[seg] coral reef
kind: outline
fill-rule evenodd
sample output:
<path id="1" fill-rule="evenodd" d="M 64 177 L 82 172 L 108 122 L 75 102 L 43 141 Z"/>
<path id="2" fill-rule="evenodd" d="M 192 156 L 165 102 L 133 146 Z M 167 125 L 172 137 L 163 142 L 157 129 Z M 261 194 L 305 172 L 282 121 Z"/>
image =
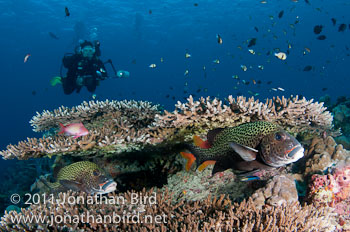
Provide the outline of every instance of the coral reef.
<path id="1" fill-rule="evenodd" d="M 325 171 L 330 167 L 336 164 L 340 161 L 348 159 L 350 156 L 350 151 L 344 149 L 342 145 L 340 144 L 337 145 L 335 141 L 332 137 L 328 136 L 326 139 L 315 137 L 312 141 L 309 147 L 308 151 L 305 152 L 307 157 L 310 158 L 306 162 L 305 174 L 309 175 L 316 173 L 321 173 Z"/>
<path id="2" fill-rule="evenodd" d="M 153 145 L 163 146 L 185 141 L 191 141 L 193 134 L 202 135 L 210 129 L 218 127 L 233 126 L 250 121 L 265 120 L 277 123 L 293 134 L 299 133 L 300 135 L 319 134 L 325 131 L 332 132 L 332 116 L 321 103 L 313 102 L 313 100 L 300 99 L 296 97 L 292 98 L 279 98 L 267 99 L 265 104 L 251 98 L 247 99 L 241 96 L 235 99 L 231 95 L 227 99 L 228 105 L 219 99 L 202 98 L 197 102 L 190 96 L 187 103 L 178 102 L 174 112 L 161 111 L 159 105 L 153 105 L 149 102 L 123 101 L 96 101 L 85 102 L 79 106 L 71 108 L 62 107 L 52 112 L 46 110 L 42 113 L 37 113 L 30 122 L 35 131 L 51 130 L 57 128 L 59 123 L 67 123 L 82 122 L 89 131 L 89 135 L 76 139 L 60 135 L 54 135 L 41 138 L 30 138 L 15 145 L 8 145 L 6 150 L 0 152 L 4 159 L 25 159 L 56 155 L 89 156 L 114 156 L 124 152 L 138 151 Z"/>
<path id="3" fill-rule="evenodd" d="M 328 108 L 332 113 L 334 117 L 334 127 L 337 128 L 341 128 L 342 134 L 344 135 L 339 137 L 335 138 L 336 142 L 342 144 L 346 149 L 350 149 L 350 98 L 345 97 L 343 96 L 338 98 L 336 102 L 337 103 L 332 104 L 331 99 L 329 96 L 324 96 L 319 100 L 324 102 L 328 107 Z"/>
<path id="4" fill-rule="evenodd" d="M 211 166 L 201 171 L 196 170 L 192 172 L 182 171 L 176 173 L 176 174 L 168 176 L 168 184 L 163 188 L 168 188 L 172 193 L 173 200 L 176 201 L 179 199 L 189 201 L 199 200 L 203 200 L 210 195 L 217 196 L 217 197 L 223 194 L 229 195 L 231 199 L 237 200 L 241 200 L 249 196 L 253 192 L 247 187 L 247 183 L 243 182 L 237 181 L 237 177 L 230 171 L 221 172 L 213 176 L 211 174 L 213 167 Z"/>
<path id="5" fill-rule="evenodd" d="M 171 203 L 171 194 L 167 191 L 163 192 L 151 190 L 147 192 L 145 190 L 141 192 L 130 192 L 123 194 L 109 194 L 108 200 L 102 197 L 95 200 L 100 204 L 86 204 L 90 199 L 86 194 L 73 192 L 61 193 L 55 201 L 48 201 L 44 203 L 34 204 L 27 208 L 22 208 L 21 213 L 14 211 L 7 213 L 1 218 L 0 231 L 129 231 L 334 231 L 336 218 L 330 207 L 307 205 L 301 207 L 298 202 L 282 207 L 265 206 L 258 210 L 251 199 L 238 203 L 233 203 L 223 195 L 219 198 L 208 198 L 202 201 Z M 23 216 L 29 217 L 34 216 L 44 218 L 41 222 L 24 222 Z M 68 198 L 81 199 L 75 204 L 68 203 Z M 16 224 L 11 220 L 16 217 L 20 220 Z M 141 197 L 148 196 L 147 200 Z M 65 223 L 62 218 L 66 218 Z"/>
<path id="6" fill-rule="evenodd" d="M 325 175 L 314 174 L 311 178 L 311 182 L 309 188 L 309 194 L 308 196 L 310 201 L 320 203 L 331 206 L 335 209 L 335 213 L 337 213 L 339 217 L 339 225 L 341 225 L 343 229 L 350 229 L 350 206 L 349 208 L 350 200 L 350 156 L 346 163 L 341 163 L 332 169 L 329 174 Z"/>
<path id="7" fill-rule="evenodd" d="M 117 181 L 122 178 L 122 184 L 118 184 L 118 191 L 139 190 L 156 186 L 159 190 L 138 193 L 139 196 L 157 194 L 156 206 L 140 203 L 134 204 L 130 203 L 132 192 L 108 195 L 114 199 L 120 197 L 128 199 L 128 203 L 71 204 L 60 204 L 56 202 L 43 202 L 21 209 L 20 213 L 13 211 L 7 212 L 1 220 L 0 231 L 35 231 L 166 231 L 205 231 L 214 230 L 237 231 L 275 231 L 279 230 L 332 231 L 338 223 L 329 205 L 316 206 L 317 200 L 311 200 L 313 204 L 300 207 L 298 200 L 298 194 L 293 176 L 289 174 L 294 166 L 276 170 L 270 173 L 262 172 L 256 175 L 265 181 L 253 181 L 243 182 L 230 170 L 211 176 L 211 166 L 202 171 L 185 172 L 182 167 L 185 163 L 178 154 L 182 142 L 191 142 L 194 134 L 201 136 L 211 129 L 219 127 L 235 126 L 245 122 L 264 120 L 278 124 L 291 133 L 306 138 L 315 137 L 306 152 L 305 176 L 322 172 L 345 158 L 350 154 L 330 136 L 325 138 L 318 136 L 335 134 L 332 125 L 333 117 L 321 103 L 296 97 L 267 99 L 265 103 L 249 98 L 229 96 L 224 102 L 218 99 L 202 98 L 195 102 L 191 95 L 186 103 L 177 102 L 174 112 L 162 111 L 159 105 L 154 105 L 148 102 L 124 101 L 85 102 L 79 106 L 71 108 L 61 107 L 53 112 L 45 111 L 34 116 L 30 122 L 35 132 L 46 132 L 45 138 L 30 138 L 15 145 L 9 145 L 6 150 L 0 152 L 4 159 L 22 159 L 57 156 L 55 164 L 63 166 L 80 159 L 92 161 L 99 165 Z M 50 225 L 51 220 L 39 223 L 10 222 L 11 216 L 26 216 L 30 215 L 55 216 L 74 215 L 91 213 L 95 217 L 115 214 L 122 215 L 165 215 L 169 220 L 165 223 L 102 223 L 98 222 L 86 223 L 59 223 Z M 67 124 L 81 121 L 89 131 L 89 135 L 76 139 L 55 133 L 59 123 Z M 49 180 L 50 175 L 40 173 L 41 177 L 31 186 L 32 190 L 37 189 L 42 193 L 47 190 L 40 180 Z M 90 197 L 81 193 L 67 192 L 68 196 L 61 193 L 58 197 L 62 200 L 68 197 Z"/>

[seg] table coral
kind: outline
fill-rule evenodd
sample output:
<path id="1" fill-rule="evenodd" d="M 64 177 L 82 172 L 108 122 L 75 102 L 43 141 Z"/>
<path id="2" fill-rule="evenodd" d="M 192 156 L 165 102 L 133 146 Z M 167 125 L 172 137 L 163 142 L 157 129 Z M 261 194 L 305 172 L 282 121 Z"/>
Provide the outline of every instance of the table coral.
<path id="1" fill-rule="evenodd" d="M 321 103 L 313 102 L 313 100 L 300 99 L 296 96 L 291 98 L 279 97 L 267 99 L 265 103 L 260 102 L 252 97 L 248 99 L 241 96 L 234 98 L 228 95 L 227 104 L 218 99 L 202 98 L 197 102 L 190 96 L 187 103 L 177 102 L 174 112 L 162 111 L 159 105 L 155 105 L 149 102 L 137 101 L 96 101 L 84 102 L 79 106 L 68 108 L 63 106 L 53 111 L 45 111 L 34 116 L 30 122 L 34 131 L 41 131 L 57 129 L 60 122 L 64 124 L 76 122 L 82 122 L 89 131 L 89 135 L 76 139 L 61 135 L 53 135 L 41 138 L 30 138 L 15 145 L 8 145 L 6 150 L 0 152 L 4 159 L 20 159 L 37 158 L 45 156 L 61 155 L 84 156 L 114 156 L 121 153 L 141 150 L 148 146 L 152 147 L 173 145 L 185 141 L 191 141 L 194 134 L 199 135 L 206 134 L 209 129 L 220 127 L 235 126 L 245 122 L 261 120 L 271 121 L 280 125 L 285 129 L 294 134 L 319 134 L 323 131 L 332 132 L 332 116 Z"/>

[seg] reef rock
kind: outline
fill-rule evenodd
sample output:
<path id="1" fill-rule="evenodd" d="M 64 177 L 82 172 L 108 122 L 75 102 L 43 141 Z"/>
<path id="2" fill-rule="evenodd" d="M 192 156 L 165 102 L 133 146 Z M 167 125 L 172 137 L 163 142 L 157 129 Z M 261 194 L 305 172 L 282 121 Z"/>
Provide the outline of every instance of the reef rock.
<path id="1" fill-rule="evenodd" d="M 269 180 L 266 186 L 257 190 L 252 196 L 254 202 L 256 207 L 259 208 L 266 204 L 274 206 L 279 206 L 286 205 L 294 203 L 298 201 L 298 193 L 296 187 L 295 182 L 293 177 L 289 175 L 279 175 Z"/>

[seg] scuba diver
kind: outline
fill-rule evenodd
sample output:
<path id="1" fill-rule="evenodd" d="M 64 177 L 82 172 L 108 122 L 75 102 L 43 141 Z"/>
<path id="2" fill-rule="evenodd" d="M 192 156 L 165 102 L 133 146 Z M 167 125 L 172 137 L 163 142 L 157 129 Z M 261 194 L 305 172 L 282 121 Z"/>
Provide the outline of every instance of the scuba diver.
<path id="1" fill-rule="evenodd" d="M 95 46 L 90 42 L 88 41 L 84 41 L 77 50 L 75 55 L 69 56 L 64 56 L 63 61 L 64 67 L 68 69 L 67 76 L 61 79 L 63 88 L 65 94 L 71 94 L 75 89 L 78 94 L 82 87 L 86 86 L 89 92 L 94 92 L 100 80 L 103 80 L 107 78 L 107 73 L 105 67 L 103 63 L 97 56 L 100 55 L 99 44 L 98 42 Z"/>
<path id="2" fill-rule="evenodd" d="M 54 86 L 58 83 L 62 84 L 63 88 L 65 94 L 70 94 L 75 91 L 79 93 L 83 86 L 86 86 L 89 92 L 94 93 L 100 81 L 109 78 L 104 64 L 99 58 L 101 54 L 99 41 L 94 41 L 94 43 L 85 40 L 81 42 L 79 46 L 75 49 L 75 54 L 66 54 L 63 59 L 62 63 L 64 67 L 68 69 L 66 77 L 62 77 L 61 73 L 60 77 L 54 77 L 51 81 L 51 85 Z M 112 67 L 116 77 L 129 77 L 129 72 L 121 70 L 117 72 L 116 71 L 110 58 L 106 63 L 110 63 Z M 62 65 L 61 70 L 62 72 Z"/>

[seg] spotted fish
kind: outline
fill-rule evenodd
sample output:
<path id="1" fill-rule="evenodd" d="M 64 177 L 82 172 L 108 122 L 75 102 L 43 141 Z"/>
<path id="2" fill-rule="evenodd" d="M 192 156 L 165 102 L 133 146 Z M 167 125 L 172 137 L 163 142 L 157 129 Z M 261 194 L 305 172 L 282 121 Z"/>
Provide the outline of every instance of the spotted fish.
<path id="1" fill-rule="evenodd" d="M 187 144 L 186 147 L 191 153 L 181 152 L 182 156 L 187 159 L 186 169 L 189 170 L 193 162 L 196 162 L 198 169 L 203 170 L 207 165 L 214 164 L 213 173 L 220 172 L 231 168 L 235 170 L 248 172 L 279 167 L 299 160 L 303 155 L 304 150 L 300 143 L 292 136 L 277 125 L 269 122 L 261 121 L 245 123 L 235 127 L 219 128 L 209 131 L 207 135 L 207 141 L 202 140 L 196 136 L 194 138 L 195 145 Z"/>
<path id="2" fill-rule="evenodd" d="M 117 186 L 116 182 L 112 179 L 105 176 L 102 172 L 100 168 L 94 163 L 87 161 L 81 161 L 69 165 L 63 168 L 58 171 L 57 175 L 54 174 L 56 179 L 55 183 L 43 182 L 54 192 L 65 191 L 69 189 L 76 191 L 83 191 L 90 194 L 103 194 L 115 191 Z"/>

